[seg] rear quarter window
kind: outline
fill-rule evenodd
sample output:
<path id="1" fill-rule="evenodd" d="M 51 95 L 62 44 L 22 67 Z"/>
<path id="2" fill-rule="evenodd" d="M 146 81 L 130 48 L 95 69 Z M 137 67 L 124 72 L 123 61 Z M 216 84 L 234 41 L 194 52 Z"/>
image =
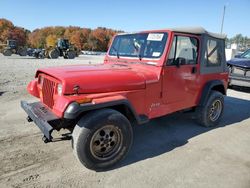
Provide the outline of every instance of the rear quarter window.
<path id="1" fill-rule="evenodd" d="M 205 58 L 207 63 L 206 62 L 206 66 L 210 67 L 211 66 L 220 66 L 221 64 L 222 49 L 222 45 L 221 45 L 219 40 L 209 38 L 207 41 L 207 49 L 205 54 Z"/>

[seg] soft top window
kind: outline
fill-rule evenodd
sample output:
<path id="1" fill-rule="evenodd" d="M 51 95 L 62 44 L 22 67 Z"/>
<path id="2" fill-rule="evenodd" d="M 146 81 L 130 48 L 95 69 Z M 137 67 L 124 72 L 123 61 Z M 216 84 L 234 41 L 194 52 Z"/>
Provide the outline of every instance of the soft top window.
<path id="1" fill-rule="evenodd" d="M 207 50 L 205 56 L 207 60 L 207 66 L 220 66 L 221 64 L 221 46 L 218 40 L 210 38 L 208 38 L 207 43 Z"/>
<path id="2" fill-rule="evenodd" d="M 167 64 L 170 65 L 176 65 L 178 61 L 183 63 L 181 65 L 197 64 L 198 50 L 198 39 L 194 37 L 184 36 L 175 36 L 172 44 Z"/>

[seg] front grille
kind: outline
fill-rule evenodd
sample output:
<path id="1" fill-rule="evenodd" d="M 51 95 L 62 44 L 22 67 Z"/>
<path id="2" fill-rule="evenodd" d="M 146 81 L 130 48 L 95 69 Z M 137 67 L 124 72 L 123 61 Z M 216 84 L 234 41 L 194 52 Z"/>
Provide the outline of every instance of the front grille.
<path id="1" fill-rule="evenodd" d="M 42 91 L 42 95 L 43 103 L 48 106 L 48 107 L 52 109 L 54 104 L 54 102 L 53 97 L 56 83 L 46 78 L 43 79 Z"/>

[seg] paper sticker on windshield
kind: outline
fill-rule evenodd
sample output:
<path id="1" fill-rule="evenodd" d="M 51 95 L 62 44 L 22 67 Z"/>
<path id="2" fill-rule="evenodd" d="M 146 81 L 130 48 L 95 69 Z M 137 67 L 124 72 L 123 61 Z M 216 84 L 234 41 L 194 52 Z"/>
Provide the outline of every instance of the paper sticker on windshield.
<path id="1" fill-rule="evenodd" d="M 164 34 L 162 33 L 149 33 L 147 39 L 147 40 L 152 41 L 162 41 Z"/>
<path id="2" fill-rule="evenodd" d="M 162 53 L 159 52 L 153 52 L 152 56 L 155 57 L 161 56 L 159 55 Z"/>

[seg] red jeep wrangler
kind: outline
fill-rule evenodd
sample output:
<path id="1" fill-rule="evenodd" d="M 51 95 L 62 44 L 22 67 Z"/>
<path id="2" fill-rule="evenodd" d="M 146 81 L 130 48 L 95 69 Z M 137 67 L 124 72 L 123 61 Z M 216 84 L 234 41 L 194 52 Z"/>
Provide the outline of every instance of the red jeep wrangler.
<path id="1" fill-rule="evenodd" d="M 52 141 L 52 131 L 64 128 L 70 130 L 72 134 L 72 144 L 74 153 L 81 163 L 90 169 L 103 170 L 109 168 L 122 159 L 128 152 L 131 146 L 133 138 L 132 123 L 143 124 L 151 119 L 179 111 L 187 110 L 196 111 L 197 119 L 200 124 L 206 127 L 214 126 L 218 124 L 223 111 L 224 101 L 223 94 L 225 96 L 228 83 L 228 72 L 225 57 L 225 51 L 224 36 L 208 32 L 202 28 L 187 28 L 185 29 L 174 29 L 158 30 L 127 34 L 119 34 L 115 36 L 104 60 L 104 64 L 87 66 L 82 65 L 40 69 L 36 72 L 35 79 L 30 82 L 27 89 L 30 94 L 40 99 L 40 102 L 30 103 L 21 100 L 21 105 L 28 115 L 28 121 L 34 121 L 44 135 L 43 140 L 47 142 Z"/>

